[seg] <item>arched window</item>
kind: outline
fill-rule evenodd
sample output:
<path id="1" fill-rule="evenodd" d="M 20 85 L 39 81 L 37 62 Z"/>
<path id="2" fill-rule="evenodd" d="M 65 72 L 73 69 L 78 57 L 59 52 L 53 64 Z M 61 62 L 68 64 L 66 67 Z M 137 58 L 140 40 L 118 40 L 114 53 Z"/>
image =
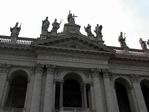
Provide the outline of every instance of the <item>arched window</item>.
<path id="1" fill-rule="evenodd" d="M 149 81 L 145 80 L 142 80 L 140 84 L 141 84 L 141 87 L 144 98 L 147 109 L 149 112 Z"/>
<path id="2" fill-rule="evenodd" d="M 27 74 L 23 71 L 17 71 L 13 73 L 11 78 L 10 79 L 9 84 L 8 97 L 7 95 L 6 107 L 19 108 L 24 108 L 25 99 L 26 95 L 27 85 Z"/>
<path id="3" fill-rule="evenodd" d="M 66 107 L 82 107 L 82 103 L 81 90 L 81 84 L 80 86 L 81 78 L 76 74 L 69 74 L 64 78 L 63 93 L 63 106 Z"/>
<path id="4" fill-rule="evenodd" d="M 125 83 L 127 82 L 123 79 L 117 79 L 115 82 L 115 86 L 116 94 L 118 102 L 119 110 L 121 112 L 131 112 L 130 101 L 129 102 L 128 91 L 128 87 L 126 87 L 126 85 L 129 86 Z"/>

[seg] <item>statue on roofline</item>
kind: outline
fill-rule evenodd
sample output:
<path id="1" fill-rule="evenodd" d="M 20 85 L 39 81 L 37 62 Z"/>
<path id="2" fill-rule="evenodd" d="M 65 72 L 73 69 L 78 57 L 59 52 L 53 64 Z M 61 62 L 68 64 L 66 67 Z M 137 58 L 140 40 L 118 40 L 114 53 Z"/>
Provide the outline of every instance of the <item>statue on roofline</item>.
<path id="1" fill-rule="evenodd" d="M 11 36 L 12 37 L 18 37 L 19 33 L 21 29 L 21 24 L 18 28 L 18 24 L 20 23 L 16 22 L 16 24 L 12 29 L 10 26 Z"/>
<path id="2" fill-rule="evenodd" d="M 84 27 L 85 31 L 86 32 L 88 37 L 90 37 L 94 36 L 92 33 L 91 29 L 91 25 L 89 23 L 87 27 Z"/>
<path id="3" fill-rule="evenodd" d="M 94 32 L 96 33 L 96 37 L 98 40 L 102 40 L 103 35 L 102 34 L 102 25 L 98 26 L 100 25 L 98 23 L 97 26 L 95 28 Z"/>
<path id="4" fill-rule="evenodd" d="M 121 48 L 124 49 L 128 49 L 128 47 L 125 41 L 126 41 L 126 37 L 124 36 L 123 38 L 123 32 L 120 32 L 120 34 L 118 40 L 120 43 Z"/>
<path id="5" fill-rule="evenodd" d="M 146 51 L 147 49 L 146 41 L 143 41 L 141 37 L 139 40 L 139 42 L 141 46 L 142 50 Z"/>
<path id="6" fill-rule="evenodd" d="M 46 19 L 42 21 L 42 27 L 41 34 L 46 35 L 47 35 L 48 31 L 48 30 L 50 23 L 48 19 L 48 17 L 46 17 Z"/>
<path id="7" fill-rule="evenodd" d="M 53 27 L 51 31 L 52 34 L 57 34 L 57 30 L 60 28 L 60 24 L 63 22 L 61 20 L 59 24 L 57 21 L 57 20 L 56 18 L 52 24 Z"/>
<path id="8" fill-rule="evenodd" d="M 68 22 L 68 24 L 75 24 L 75 17 L 78 17 L 76 16 L 75 15 L 71 13 L 71 12 L 70 10 L 67 18 Z"/>
<path id="9" fill-rule="evenodd" d="M 147 43 L 149 47 L 149 38 L 147 42 Z"/>

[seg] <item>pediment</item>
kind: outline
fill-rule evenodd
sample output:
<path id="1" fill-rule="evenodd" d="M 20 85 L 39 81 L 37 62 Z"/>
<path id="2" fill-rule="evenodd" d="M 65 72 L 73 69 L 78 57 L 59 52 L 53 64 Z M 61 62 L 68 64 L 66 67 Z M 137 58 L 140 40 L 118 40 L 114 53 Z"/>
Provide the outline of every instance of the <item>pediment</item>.
<path id="1" fill-rule="evenodd" d="M 114 53 L 116 52 L 112 49 L 101 43 L 98 43 L 84 36 L 85 37 L 73 36 L 59 36 L 61 37 L 48 38 L 50 39 L 42 40 L 38 40 L 38 41 L 33 43 L 33 45 L 43 47 L 47 47 L 51 48 L 49 47 L 55 48 L 53 47 L 59 48 L 78 50 L 84 50 L 100 52 Z"/>

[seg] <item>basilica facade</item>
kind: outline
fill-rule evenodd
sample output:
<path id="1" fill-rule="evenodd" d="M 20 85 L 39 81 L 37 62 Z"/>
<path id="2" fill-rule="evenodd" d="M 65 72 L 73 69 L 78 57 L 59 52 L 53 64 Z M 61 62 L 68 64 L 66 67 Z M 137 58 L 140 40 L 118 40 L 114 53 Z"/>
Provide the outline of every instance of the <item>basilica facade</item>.
<path id="1" fill-rule="evenodd" d="M 42 21 L 42 30 L 39 38 L 24 38 L 18 36 L 22 26 L 18 27 L 18 22 L 11 30 L 11 36 L 0 36 L 0 112 L 149 112 L 149 54 L 148 49 L 132 49 L 127 46 L 121 32 L 119 39 L 122 47 L 117 47 L 105 45 L 104 42 L 102 32 L 102 25 L 97 25 L 95 31 L 96 35 L 95 37 L 91 31 L 91 27 L 89 24 L 85 29 L 87 35 L 80 34 L 80 26 L 75 23 L 75 16 L 69 13 L 68 18 L 68 23 L 64 24 L 63 32 L 59 33 L 57 31 L 60 26 L 56 19 L 52 25 L 53 27 L 49 33 L 48 29 L 49 25 L 48 18 Z"/>

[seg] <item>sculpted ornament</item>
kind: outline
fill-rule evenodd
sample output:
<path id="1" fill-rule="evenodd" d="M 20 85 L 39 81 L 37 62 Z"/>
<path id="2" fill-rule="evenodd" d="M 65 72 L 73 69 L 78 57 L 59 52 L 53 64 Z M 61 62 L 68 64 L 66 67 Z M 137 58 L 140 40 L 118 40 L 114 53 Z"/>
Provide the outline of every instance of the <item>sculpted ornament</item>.
<path id="1" fill-rule="evenodd" d="M 75 24 L 75 17 L 78 17 L 76 16 L 75 15 L 71 13 L 71 12 L 70 10 L 67 18 L 68 22 L 68 24 Z"/>
<path id="2" fill-rule="evenodd" d="M 139 40 L 139 42 L 141 46 L 142 50 L 146 51 L 147 49 L 146 41 L 143 41 L 141 37 Z"/>
<path id="3" fill-rule="evenodd" d="M 12 37 L 18 37 L 19 33 L 21 29 L 21 24 L 18 28 L 18 23 L 19 25 L 18 21 L 15 26 L 12 28 L 10 26 L 11 36 Z"/>
<path id="4" fill-rule="evenodd" d="M 120 32 L 120 34 L 118 40 L 120 43 L 121 48 L 124 49 L 128 49 L 128 47 L 125 41 L 126 39 L 126 37 L 123 37 L 123 32 Z"/>
<path id="5" fill-rule="evenodd" d="M 61 25 L 62 21 L 59 23 L 58 24 L 57 20 L 56 18 L 52 24 L 53 27 L 51 31 L 51 34 L 57 34 L 57 31 L 60 27 L 60 23 Z"/>
<path id="6" fill-rule="evenodd" d="M 91 29 L 91 25 L 89 23 L 87 27 L 84 27 L 85 31 L 86 32 L 88 37 L 93 37 L 94 35 L 92 33 Z"/>
<path id="7" fill-rule="evenodd" d="M 47 35 L 48 31 L 48 30 L 50 23 L 48 19 L 48 17 L 46 17 L 46 19 L 42 21 L 42 29 L 41 34 L 46 35 Z"/>
<path id="8" fill-rule="evenodd" d="M 147 44 L 149 47 L 149 40 L 148 38 Z"/>
<path id="9" fill-rule="evenodd" d="M 95 28 L 94 32 L 96 33 L 96 37 L 98 40 L 102 40 L 102 36 L 103 38 L 102 33 L 102 25 L 98 26 L 100 25 L 98 23 L 97 26 Z"/>

